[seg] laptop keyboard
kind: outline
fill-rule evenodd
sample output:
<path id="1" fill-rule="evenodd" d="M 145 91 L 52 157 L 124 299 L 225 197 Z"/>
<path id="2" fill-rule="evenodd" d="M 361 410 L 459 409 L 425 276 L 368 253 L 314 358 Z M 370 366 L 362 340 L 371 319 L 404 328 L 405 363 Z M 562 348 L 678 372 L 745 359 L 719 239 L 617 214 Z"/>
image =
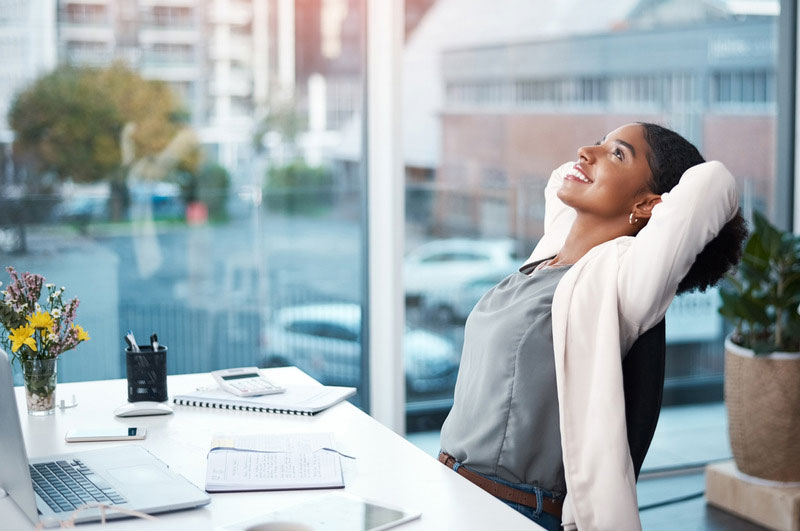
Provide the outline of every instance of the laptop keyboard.
<path id="1" fill-rule="evenodd" d="M 29 465 L 34 490 L 47 504 L 55 513 L 71 511 L 84 504 L 96 502 L 108 505 L 127 503 L 125 499 L 118 494 L 109 484 L 96 474 L 80 460 L 76 459 L 69 461 L 65 460 Z"/>

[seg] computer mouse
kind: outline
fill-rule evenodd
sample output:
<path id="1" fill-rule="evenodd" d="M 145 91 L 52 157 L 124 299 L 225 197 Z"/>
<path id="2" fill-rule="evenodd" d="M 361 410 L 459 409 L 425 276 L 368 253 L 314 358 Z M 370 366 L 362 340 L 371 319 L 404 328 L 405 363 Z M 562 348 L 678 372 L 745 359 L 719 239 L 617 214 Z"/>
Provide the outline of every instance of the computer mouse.
<path id="1" fill-rule="evenodd" d="M 138 402 L 127 403 L 119 407 L 114 411 L 114 415 L 118 417 L 126 417 L 147 416 L 173 414 L 173 410 L 170 406 L 164 403 L 151 401 L 140 401 Z"/>

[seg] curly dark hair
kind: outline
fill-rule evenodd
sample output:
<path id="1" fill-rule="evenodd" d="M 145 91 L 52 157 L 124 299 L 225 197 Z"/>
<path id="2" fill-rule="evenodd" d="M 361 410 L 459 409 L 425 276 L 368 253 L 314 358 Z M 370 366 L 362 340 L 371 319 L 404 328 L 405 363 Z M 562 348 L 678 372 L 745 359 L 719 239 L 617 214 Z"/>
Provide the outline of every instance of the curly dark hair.
<path id="1" fill-rule="evenodd" d="M 748 235 L 746 223 L 739 210 L 733 218 L 724 225 L 716 237 L 712 239 L 698 255 L 690 269 L 678 286 L 677 294 L 695 290 L 705 291 L 709 287 L 716 285 L 730 269 L 736 266 L 741 259 L 743 244 Z M 652 175 L 650 190 L 659 195 L 670 191 L 680 180 L 684 172 L 691 167 L 706 162 L 694 145 L 677 133 L 656 124 L 639 122 L 644 130 L 644 138 L 651 148 L 647 158 Z"/>

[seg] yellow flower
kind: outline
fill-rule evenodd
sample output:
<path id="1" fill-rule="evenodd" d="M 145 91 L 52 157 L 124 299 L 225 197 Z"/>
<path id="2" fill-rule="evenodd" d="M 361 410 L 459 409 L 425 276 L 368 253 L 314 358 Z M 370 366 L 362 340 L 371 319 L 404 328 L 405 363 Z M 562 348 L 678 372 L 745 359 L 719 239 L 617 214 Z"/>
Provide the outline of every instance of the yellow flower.
<path id="1" fill-rule="evenodd" d="M 16 353 L 23 345 L 29 346 L 33 351 L 37 351 L 36 341 L 33 337 L 35 330 L 32 326 L 26 325 L 27 326 L 22 326 L 12 330 L 9 338 L 12 342 L 12 352 Z"/>
<path id="2" fill-rule="evenodd" d="M 50 314 L 46 312 L 37 312 L 27 317 L 28 321 L 33 328 L 44 329 L 50 329 L 53 325 L 53 320 Z"/>
<path id="3" fill-rule="evenodd" d="M 79 341 L 86 341 L 91 339 L 88 333 L 79 325 L 77 325 L 73 324 L 72 326 L 76 329 L 78 333 L 77 337 Z"/>

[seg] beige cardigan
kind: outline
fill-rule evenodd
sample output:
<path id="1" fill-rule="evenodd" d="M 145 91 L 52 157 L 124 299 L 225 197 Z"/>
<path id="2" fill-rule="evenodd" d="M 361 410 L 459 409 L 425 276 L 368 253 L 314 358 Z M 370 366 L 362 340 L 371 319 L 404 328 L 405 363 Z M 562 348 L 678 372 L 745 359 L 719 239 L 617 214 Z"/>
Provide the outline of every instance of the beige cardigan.
<path id="1" fill-rule="evenodd" d="M 621 360 L 637 337 L 661 320 L 696 256 L 738 210 L 738 195 L 734 178 L 720 162 L 712 161 L 690 168 L 671 192 L 662 195 L 662 202 L 655 206 L 650 221 L 635 237 L 624 236 L 594 247 L 568 270 L 556 288 L 552 306 L 552 322 L 563 461 L 567 490 L 561 525 L 567 529 L 624 531 L 640 529 L 634 472 L 627 439 Z M 576 215 L 575 211 L 561 202 L 556 195 L 566 173 L 575 163 L 569 162 L 554 170 L 546 188 L 545 233 L 527 262 L 553 257 L 561 249 Z"/>

